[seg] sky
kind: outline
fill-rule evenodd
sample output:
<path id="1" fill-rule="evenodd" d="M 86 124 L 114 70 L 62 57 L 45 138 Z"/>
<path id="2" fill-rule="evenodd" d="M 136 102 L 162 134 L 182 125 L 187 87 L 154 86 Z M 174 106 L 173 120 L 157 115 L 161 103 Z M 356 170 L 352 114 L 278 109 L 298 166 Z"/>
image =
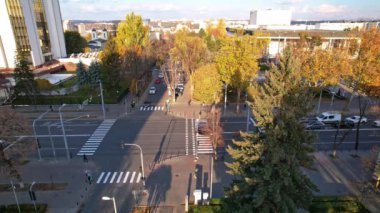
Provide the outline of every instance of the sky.
<path id="1" fill-rule="evenodd" d="M 158 19 L 162 20 L 185 19 L 199 20 L 214 19 L 239 20 L 249 20 L 249 15 L 251 10 L 260 9 L 290 9 L 292 12 L 292 20 L 305 20 L 309 21 L 314 20 L 348 19 L 352 20 L 365 19 L 380 19 L 380 0 L 186 0 L 88 0 L 60 0 L 61 11 L 63 19 L 78 20 L 117 20 L 124 19 L 127 13 L 134 12 L 141 15 L 145 19 Z"/>

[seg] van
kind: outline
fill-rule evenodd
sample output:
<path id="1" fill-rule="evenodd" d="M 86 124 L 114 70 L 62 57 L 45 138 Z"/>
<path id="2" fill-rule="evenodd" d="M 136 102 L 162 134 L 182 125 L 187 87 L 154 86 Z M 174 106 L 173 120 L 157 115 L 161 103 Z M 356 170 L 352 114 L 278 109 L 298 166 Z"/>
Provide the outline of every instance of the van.
<path id="1" fill-rule="evenodd" d="M 330 112 L 323 112 L 323 113 L 316 117 L 318 121 L 320 121 L 326 124 L 336 124 L 341 122 L 341 119 L 342 117 L 340 113 Z"/>

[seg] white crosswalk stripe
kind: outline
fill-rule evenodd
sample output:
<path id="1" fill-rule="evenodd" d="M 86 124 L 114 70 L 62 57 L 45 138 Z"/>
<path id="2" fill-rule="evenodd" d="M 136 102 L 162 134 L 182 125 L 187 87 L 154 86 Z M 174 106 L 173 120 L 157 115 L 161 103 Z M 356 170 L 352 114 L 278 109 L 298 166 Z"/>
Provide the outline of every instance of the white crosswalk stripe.
<path id="1" fill-rule="evenodd" d="M 91 136 L 81 148 L 77 154 L 78 155 L 94 155 L 100 144 L 103 140 L 108 132 L 116 121 L 116 119 L 106 119 L 101 123 Z"/>
<path id="2" fill-rule="evenodd" d="M 142 106 L 138 109 L 141 111 L 164 111 L 165 107 L 163 106 L 153 106 L 150 105 L 146 106 Z"/>
<path id="3" fill-rule="evenodd" d="M 198 130 L 195 135 L 196 135 L 197 148 L 196 149 L 197 154 L 212 154 L 214 153 L 214 149 L 210 137 L 206 135 L 202 135 L 198 134 Z M 198 127 L 198 118 L 195 123 L 195 128 L 197 131 Z"/>
<path id="4" fill-rule="evenodd" d="M 101 172 L 96 182 L 96 184 L 129 184 L 140 183 L 141 181 L 142 173 L 140 172 L 133 171 L 119 172 L 115 172 L 108 171 L 104 172 Z"/>

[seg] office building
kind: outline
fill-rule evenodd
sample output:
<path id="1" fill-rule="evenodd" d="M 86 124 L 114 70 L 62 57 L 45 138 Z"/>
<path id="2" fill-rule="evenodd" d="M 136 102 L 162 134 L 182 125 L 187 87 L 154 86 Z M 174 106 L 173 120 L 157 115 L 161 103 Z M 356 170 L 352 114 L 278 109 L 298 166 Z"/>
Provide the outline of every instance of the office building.
<path id="1" fill-rule="evenodd" d="M 267 10 L 255 10 L 250 12 L 250 19 L 249 24 L 252 25 L 262 26 L 265 25 L 290 25 L 291 23 L 291 11 L 289 10 L 275 10 L 269 9 Z"/>
<path id="2" fill-rule="evenodd" d="M 5 69 L 9 68 L 11 69 L 15 67 L 15 58 L 17 50 L 25 51 L 27 54 L 28 60 L 33 67 L 38 67 L 43 64 L 57 58 L 66 57 L 66 51 L 62 23 L 59 1 L 55 0 L 0 0 L 0 19 L 1 23 L 0 32 L 0 68 Z"/>

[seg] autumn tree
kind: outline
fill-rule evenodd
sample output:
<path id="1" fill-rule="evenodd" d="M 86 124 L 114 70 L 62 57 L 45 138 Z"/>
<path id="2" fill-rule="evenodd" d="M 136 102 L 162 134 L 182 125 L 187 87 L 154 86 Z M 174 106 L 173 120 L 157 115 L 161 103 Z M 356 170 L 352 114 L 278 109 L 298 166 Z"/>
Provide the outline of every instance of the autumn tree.
<path id="1" fill-rule="evenodd" d="M 193 98 L 198 101 L 211 104 L 211 103 L 218 102 L 219 93 L 222 87 L 222 84 L 220 80 L 220 77 L 215 64 L 207 64 L 197 69 L 193 74 L 194 88 Z"/>
<path id="2" fill-rule="evenodd" d="M 207 47 L 204 41 L 200 37 L 196 36 L 190 36 L 188 30 L 184 29 L 176 32 L 174 43 L 174 47 L 170 51 L 170 60 L 176 60 L 180 61 L 181 66 L 185 73 L 188 79 L 190 79 L 191 87 L 191 95 L 193 92 L 193 87 L 192 76 L 196 69 L 200 67 L 203 62 L 207 61 L 206 56 L 207 58 Z"/>
<path id="3" fill-rule="evenodd" d="M 117 47 L 114 39 L 110 38 L 107 42 L 105 47 L 102 52 L 100 56 L 101 72 L 101 78 L 102 82 L 106 89 L 111 90 L 116 90 L 120 89 L 121 65 L 121 57 L 117 50 Z"/>
<path id="4" fill-rule="evenodd" d="M 298 121 L 302 117 L 311 109 L 311 97 L 308 87 L 301 78 L 299 64 L 288 48 L 281 59 L 279 67 L 275 67 L 270 70 L 267 82 L 262 86 L 255 84 L 254 88 L 258 91 L 257 96 L 253 97 L 252 110 L 254 116 L 263 130 L 263 133 L 241 133 L 241 138 L 233 141 L 233 145 L 226 149 L 233 159 L 232 163 L 226 163 L 229 169 L 228 173 L 240 177 L 235 179 L 227 190 L 224 208 L 225 212 L 297 212 L 299 208 L 307 209 L 313 198 L 313 192 L 318 189 L 305 174 L 301 171 L 301 167 L 311 167 L 313 161 L 309 154 L 312 150 L 311 145 L 313 138 Z"/>
<path id="5" fill-rule="evenodd" d="M 347 77 L 349 83 L 353 90 L 353 94 L 352 94 L 348 105 L 350 105 L 351 101 L 355 94 L 358 94 L 359 122 L 356 127 L 356 131 L 355 150 L 357 151 L 359 146 L 359 142 L 360 126 L 362 118 L 365 116 L 366 111 L 369 106 L 370 102 L 370 96 L 375 97 L 380 97 L 380 32 L 375 29 L 371 29 L 373 30 L 364 31 L 361 35 L 360 43 L 357 47 L 356 51 L 351 51 L 355 54 L 351 64 L 352 68 L 351 76 Z"/>
<path id="6" fill-rule="evenodd" d="M 295 49 L 296 54 L 299 55 L 301 62 L 301 67 L 302 71 L 301 75 L 305 78 L 308 83 L 310 87 L 315 88 L 319 91 L 319 100 L 317 110 L 318 114 L 322 97 L 322 90 L 329 86 L 333 86 L 338 85 L 341 79 L 345 76 L 350 75 L 351 71 L 351 67 L 349 63 L 349 56 L 345 50 L 338 48 L 330 50 L 328 49 L 325 50 L 321 49 L 300 49 Z"/>
<path id="7" fill-rule="evenodd" d="M 120 55 L 124 54 L 126 50 L 131 48 L 140 53 L 144 47 L 148 46 L 149 40 L 149 31 L 148 27 L 145 27 L 141 16 L 136 14 L 132 12 L 126 16 L 126 19 L 119 24 L 117 30 L 117 34 L 115 38 L 116 45 Z"/>
<path id="8" fill-rule="evenodd" d="M 223 44 L 220 50 L 216 56 L 215 60 L 219 74 L 223 83 L 236 89 L 237 93 L 237 106 L 236 110 L 239 114 L 239 107 L 241 92 L 244 91 L 256 75 L 259 69 L 257 61 L 261 54 L 263 48 L 264 48 L 267 41 L 263 40 L 259 40 L 254 36 L 236 36 L 224 40 Z"/>
<path id="9" fill-rule="evenodd" d="M 207 25 L 206 31 L 207 33 L 204 38 L 206 42 L 207 46 L 211 53 L 212 52 L 216 52 L 220 49 L 222 42 L 223 39 L 226 38 L 227 34 L 226 27 L 225 23 L 223 19 L 220 19 L 216 25 L 212 24 L 211 22 L 207 24 Z"/>
<path id="10" fill-rule="evenodd" d="M 18 138 L 14 136 L 26 135 L 31 133 L 31 129 L 26 118 L 19 113 L 12 109 L 4 107 L 0 108 L 0 165 L 1 173 L 11 178 L 14 178 L 19 181 L 22 181 L 17 166 L 24 161 L 30 152 L 34 150 L 35 145 L 30 139 L 22 138 Z"/>
<path id="11" fill-rule="evenodd" d="M 66 51 L 68 55 L 69 55 L 73 53 L 82 53 L 87 46 L 87 42 L 86 39 L 81 36 L 78 32 L 74 31 L 65 31 L 64 35 L 65 39 Z"/>

